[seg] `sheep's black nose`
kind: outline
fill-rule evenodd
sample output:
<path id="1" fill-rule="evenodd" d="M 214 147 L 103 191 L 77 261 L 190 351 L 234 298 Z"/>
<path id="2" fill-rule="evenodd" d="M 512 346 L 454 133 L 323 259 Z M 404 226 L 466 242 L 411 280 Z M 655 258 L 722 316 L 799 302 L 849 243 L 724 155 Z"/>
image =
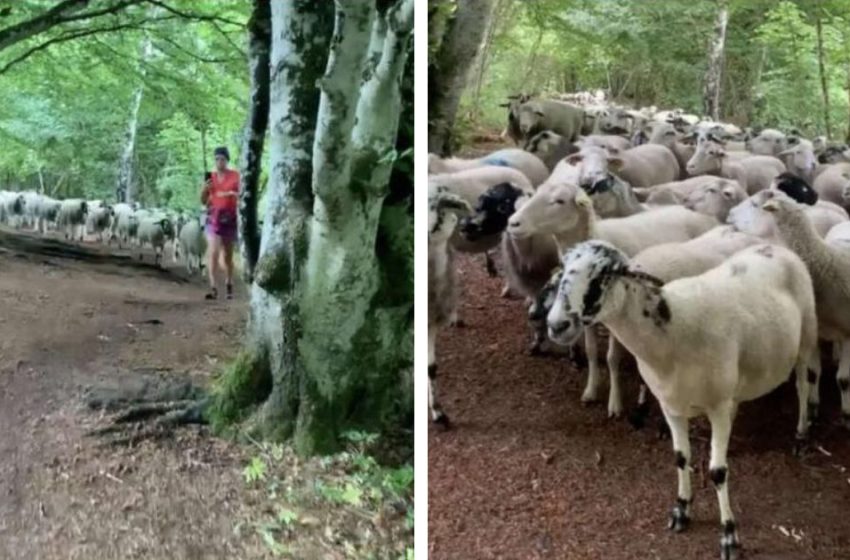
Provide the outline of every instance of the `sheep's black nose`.
<path id="1" fill-rule="evenodd" d="M 557 321 L 559 322 L 549 323 L 549 328 L 553 334 L 560 334 L 567 330 L 569 323 L 568 321 Z"/>
<path id="2" fill-rule="evenodd" d="M 521 226 L 521 222 L 519 221 L 513 221 L 509 223 L 509 226 L 513 228 L 516 228 Z"/>

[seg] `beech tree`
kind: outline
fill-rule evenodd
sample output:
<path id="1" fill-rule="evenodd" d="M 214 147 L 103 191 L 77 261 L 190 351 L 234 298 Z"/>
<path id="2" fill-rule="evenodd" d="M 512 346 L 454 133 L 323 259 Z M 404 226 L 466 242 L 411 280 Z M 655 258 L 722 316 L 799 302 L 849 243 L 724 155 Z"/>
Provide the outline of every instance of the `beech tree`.
<path id="1" fill-rule="evenodd" d="M 391 171 L 399 155 L 395 148 L 402 106 L 401 87 L 413 24 L 413 0 L 381 1 L 339 0 L 332 2 L 272 2 L 270 66 L 270 165 L 266 212 L 251 293 L 251 308 L 244 350 L 219 385 L 210 416 L 219 427 L 237 422 L 261 437 L 280 439 L 293 437 L 296 449 L 305 454 L 335 450 L 341 434 L 350 429 L 384 430 L 409 417 L 412 406 L 412 219 L 407 198 L 388 203 Z M 260 133 L 262 118 L 250 119 L 245 144 Z M 251 112 L 262 111 L 262 96 L 254 92 Z M 260 143 L 255 141 L 249 161 L 259 162 Z M 261 88 L 262 72 L 255 72 L 253 88 Z M 251 48 L 256 63 L 263 50 Z M 264 2 L 256 0 L 255 13 Z"/>

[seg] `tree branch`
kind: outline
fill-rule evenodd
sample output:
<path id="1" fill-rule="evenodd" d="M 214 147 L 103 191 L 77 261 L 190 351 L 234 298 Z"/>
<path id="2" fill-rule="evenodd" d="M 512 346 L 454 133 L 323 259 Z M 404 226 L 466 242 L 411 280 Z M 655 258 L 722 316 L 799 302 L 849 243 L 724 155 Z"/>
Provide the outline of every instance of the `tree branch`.
<path id="1" fill-rule="evenodd" d="M 141 29 L 140 24 L 145 22 L 134 22 L 123 24 L 102 28 L 88 29 L 75 32 L 69 32 L 46 41 L 34 47 L 29 49 L 0 68 L 0 75 L 5 73 L 14 66 L 38 52 L 46 49 L 52 45 L 99 33 L 116 31 L 124 29 Z"/>
<path id="2" fill-rule="evenodd" d="M 171 45 L 184 54 L 200 62 L 207 63 L 224 63 L 240 61 L 243 60 L 239 57 L 225 58 L 207 58 L 195 53 L 184 47 L 177 42 L 163 35 L 156 35 L 156 38 L 165 42 Z"/>
<path id="3" fill-rule="evenodd" d="M 106 8 L 80 13 L 76 13 L 88 5 L 91 0 L 65 0 L 38 16 L 0 30 L 0 50 L 48 30 L 58 25 L 70 22 L 83 20 L 117 12 L 129 6 L 142 3 L 146 0 L 123 0 Z"/>
<path id="4" fill-rule="evenodd" d="M 324 204 L 328 219 L 343 217 L 348 213 L 337 208 L 349 188 L 351 173 L 351 137 L 364 69 L 369 51 L 372 27 L 376 12 L 374 1 L 366 2 L 359 0 L 337 0 L 334 33 L 325 73 L 320 82 L 322 92 L 317 120 L 316 137 L 313 153 L 313 191 Z"/>

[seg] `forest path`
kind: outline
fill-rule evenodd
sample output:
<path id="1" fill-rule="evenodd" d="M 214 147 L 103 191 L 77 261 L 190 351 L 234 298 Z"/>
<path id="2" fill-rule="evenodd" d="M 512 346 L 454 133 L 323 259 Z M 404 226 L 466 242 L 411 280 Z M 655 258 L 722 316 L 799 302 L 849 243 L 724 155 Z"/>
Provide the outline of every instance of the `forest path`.
<path id="1" fill-rule="evenodd" d="M 6 229 L 0 231 L 0 490 L 0 558 L 84 560 L 147 558 L 176 559 L 266 558 L 268 554 L 252 531 L 234 532 L 235 525 L 244 518 L 257 490 L 246 489 L 241 472 L 252 450 L 208 436 L 205 428 L 180 429 L 176 438 L 129 448 L 99 447 L 100 441 L 84 434 L 98 423 L 101 414 L 84 409 L 80 398 L 87 386 L 120 383 L 152 376 L 182 376 L 206 387 L 215 371 L 237 352 L 247 311 L 244 293 L 232 301 L 204 302 L 205 283 L 199 278 L 186 279 L 185 269 L 166 260 L 166 270 L 138 263 L 138 255 L 87 243 L 71 249 L 64 243 Z"/>

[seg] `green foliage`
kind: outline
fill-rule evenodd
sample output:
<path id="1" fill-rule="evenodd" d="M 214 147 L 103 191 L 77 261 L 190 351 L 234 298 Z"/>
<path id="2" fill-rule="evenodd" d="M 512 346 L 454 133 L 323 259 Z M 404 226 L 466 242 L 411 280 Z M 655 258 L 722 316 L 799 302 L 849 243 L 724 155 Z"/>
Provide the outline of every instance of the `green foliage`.
<path id="1" fill-rule="evenodd" d="M 718 2 L 711 0 L 667 0 L 660 2 L 609 0 L 542 0 L 531 2 L 496 0 L 491 45 L 472 72 L 462 102 L 459 126 L 470 123 L 501 129 L 505 124 L 505 110 L 499 106 L 507 95 L 521 92 L 543 94 L 604 88 L 617 101 L 635 106 L 679 107 L 701 115 L 702 91 Z M 848 83 L 850 79 L 850 3 L 837 1 L 814 2 L 755 0 L 730 0 L 721 96 L 721 118 L 743 125 L 797 127 L 809 135 L 825 133 L 823 103 L 818 66 L 815 21 L 819 14 L 823 24 L 824 54 L 834 136 L 841 139 L 848 127 Z"/>
<path id="2" fill-rule="evenodd" d="M 233 165 L 237 165 L 248 90 L 247 62 L 243 56 L 247 36 L 241 23 L 247 19 L 250 3 L 203 0 L 180 5 L 185 11 L 224 18 L 235 23 L 195 21 L 151 12 L 145 4 L 130 9 L 133 18 L 159 18 L 145 25 L 114 32 L 98 33 L 43 49 L 2 74 L 0 88 L 0 188 L 39 189 L 43 181 L 45 192 L 63 197 L 76 196 L 114 200 L 119 163 L 129 122 L 131 101 L 139 87 L 143 87 L 134 158 L 134 179 L 140 199 L 146 205 L 166 205 L 181 209 L 197 209 L 203 171 L 212 165 L 212 148 L 222 143 L 230 148 Z M 0 51 L 0 68 L 33 47 L 68 30 L 66 25 Z M 44 10 L 43 3 L 23 3 L 12 12 L 22 19 Z M 147 35 L 153 43 L 153 55 L 144 61 L 139 49 Z M 76 27 L 105 25 L 106 20 L 95 18 Z M 201 130 L 206 133 L 206 165 L 202 147 Z"/>
<path id="3" fill-rule="evenodd" d="M 299 458 L 291 447 L 278 444 L 256 443 L 258 452 L 244 468 L 243 475 L 247 485 L 253 489 L 265 489 L 264 497 L 257 506 L 264 514 L 249 524 L 272 554 L 289 558 L 306 558 L 317 557 L 311 547 L 316 546 L 318 533 L 326 541 L 336 543 L 345 557 L 413 559 L 412 539 L 413 525 L 413 465 L 408 463 L 397 466 L 384 466 L 375 459 L 370 450 L 381 445 L 380 437 L 374 433 L 351 431 L 342 435 L 348 446 L 347 452 L 305 460 Z M 377 524 L 381 528 L 377 531 L 371 524 Z"/>

